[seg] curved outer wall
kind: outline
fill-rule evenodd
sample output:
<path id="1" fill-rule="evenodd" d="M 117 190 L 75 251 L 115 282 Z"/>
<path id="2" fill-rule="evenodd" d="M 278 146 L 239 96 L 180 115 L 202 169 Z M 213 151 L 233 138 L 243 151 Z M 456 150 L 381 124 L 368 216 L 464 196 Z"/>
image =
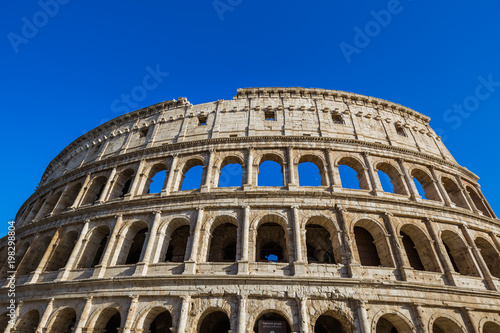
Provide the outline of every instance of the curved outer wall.
<path id="1" fill-rule="evenodd" d="M 478 177 L 457 163 L 429 125 L 429 118 L 403 106 L 375 98 L 331 90 L 295 88 L 240 88 L 234 99 L 193 105 L 184 98 L 161 103 L 118 117 L 81 136 L 62 151 L 48 166 L 35 193 L 23 204 L 16 217 L 16 301 L 17 323 L 7 323 L 7 313 L 0 312 L 0 332 L 29 332 L 102 332 L 116 317 L 122 332 L 160 332 L 154 319 L 162 312 L 174 332 L 204 332 L 210 323 L 225 315 L 233 332 L 252 332 L 256 321 L 272 313 L 286 321 L 291 332 L 320 332 L 321 323 L 338 323 L 344 332 L 410 332 L 500 332 L 500 224 L 477 184 Z M 281 164 L 283 187 L 258 187 L 259 165 L 267 160 Z M 223 187 L 218 175 L 227 163 L 241 164 L 243 174 L 241 187 Z M 304 162 L 314 162 L 321 176 L 321 186 L 299 186 L 299 164 Z M 190 167 L 200 165 L 204 168 L 200 189 L 180 191 L 183 178 Z M 355 170 L 361 189 L 343 188 L 339 170 L 344 165 Z M 260 260 L 270 239 L 279 243 L 283 256 L 277 263 Z M 148 193 L 149 183 L 158 170 L 167 172 L 161 193 Z M 378 170 L 390 176 L 395 193 L 384 192 Z M 379 263 L 368 264 L 367 249 L 376 252 Z M 7 238 L 0 241 L 1 258 L 7 257 Z M 427 198 L 420 196 L 413 178 L 421 181 Z M 6 261 L 0 269 L 2 279 L 10 274 Z M 234 258 L 225 251 L 227 244 L 234 245 Z M 2 296 L 2 308 L 6 310 L 9 300 Z M 0 292 L 7 294 L 7 284 Z"/>

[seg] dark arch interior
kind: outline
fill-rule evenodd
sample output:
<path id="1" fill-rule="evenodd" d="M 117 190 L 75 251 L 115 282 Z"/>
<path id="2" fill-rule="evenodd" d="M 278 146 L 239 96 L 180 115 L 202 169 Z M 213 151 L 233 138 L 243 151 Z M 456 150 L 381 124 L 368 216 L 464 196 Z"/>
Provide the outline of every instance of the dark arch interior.
<path id="1" fill-rule="evenodd" d="M 171 239 L 168 246 L 165 257 L 164 262 L 183 262 L 185 256 L 186 248 L 189 236 L 190 230 L 189 226 L 185 225 L 186 226 L 181 226 L 174 230 L 171 236 Z"/>
<path id="2" fill-rule="evenodd" d="M 346 333 L 342 325 L 338 320 L 331 316 L 327 315 L 321 315 L 316 322 L 314 328 L 314 333 Z"/>
<path id="3" fill-rule="evenodd" d="M 282 226 L 276 223 L 272 222 L 267 222 L 269 223 L 264 223 L 259 227 L 257 232 L 256 253 L 256 261 L 266 261 L 275 259 L 282 262 L 288 261 L 286 250 L 286 237 L 285 232 Z"/>
<path id="4" fill-rule="evenodd" d="M 257 319 L 254 325 L 253 330 L 255 333 L 262 333 L 262 331 L 259 331 L 259 325 L 265 325 L 267 321 L 268 322 L 276 322 L 281 323 L 285 326 L 286 332 L 287 333 L 291 333 L 291 329 L 286 319 L 281 315 L 277 313 L 272 312 L 261 315 L 258 319 Z"/>
<path id="5" fill-rule="evenodd" d="M 361 227 L 354 227 L 354 231 L 356 243 L 360 260 L 361 265 L 366 266 L 377 266 L 382 265 L 375 245 L 373 236 L 365 229 Z"/>
<path id="6" fill-rule="evenodd" d="M 199 333 L 227 333 L 230 329 L 230 322 L 228 317 L 225 313 L 221 311 L 216 311 L 218 312 L 213 312 L 204 318 L 200 327 Z"/>
<path id="7" fill-rule="evenodd" d="M 120 312 L 116 312 L 108 321 L 105 327 L 104 333 L 117 333 L 121 323 L 121 317 L 119 313 Z"/>
<path id="8" fill-rule="evenodd" d="M 145 240 L 147 231 L 149 231 L 147 227 L 138 231 L 134 237 L 126 260 L 125 264 L 135 264 L 139 262 L 140 257 Z"/>
<path id="9" fill-rule="evenodd" d="M 210 247 L 209 256 L 208 260 L 213 262 L 236 261 L 236 249 L 237 231 L 237 227 L 233 224 L 229 223 L 225 223 L 215 228 L 212 234 L 212 239 L 210 243 Z"/>
<path id="10" fill-rule="evenodd" d="M 306 235 L 307 255 L 307 259 L 308 263 L 335 263 L 335 261 L 330 233 L 323 227 L 319 225 L 315 224 L 308 224 L 306 227 Z"/>
<path id="11" fill-rule="evenodd" d="M 170 329 L 172 326 L 172 318 L 169 312 L 165 311 L 157 315 L 151 324 L 149 329 L 151 333 L 171 333 Z"/>
<path id="12" fill-rule="evenodd" d="M 411 267 L 415 269 L 415 270 L 419 270 L 424 271 L 425 269 L 422 263 L 419 255 L 417 249 L 416 251 L 415 245 L 411 238 L 406 233 L 402 232 L 401 231 L 402 240 L 404 248 L 405 248 L 406 254 L 410 263 Z"/>
<path id="13" fill-rule="evenodd" d="M 384 318 L 380 318 L 378 322 L 377 321 L 376 333 L 399 333 L 395 326 L 388 320 Z"/>

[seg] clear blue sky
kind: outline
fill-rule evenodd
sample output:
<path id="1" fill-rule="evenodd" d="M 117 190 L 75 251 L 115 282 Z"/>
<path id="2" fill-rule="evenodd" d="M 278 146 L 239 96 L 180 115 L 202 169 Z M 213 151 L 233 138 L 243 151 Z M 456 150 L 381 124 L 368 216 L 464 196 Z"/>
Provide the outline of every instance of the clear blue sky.
<path id="1" fill-rule="evenodd" d="M 48 163 L 67 145 L 83 133 L 124 112 L 181 96 L 187 97 L 191 104 L 232 98 L 238 87 L 273 86 L 299 86 L 343 90 L 382 98 L 408 106 L 431 117 L 431 125 L 442 132 L 446 144 L 459 163 L 479 175 L 483 191 L 495 211 L 500 215 L 500 179 L 497 174 L 500 112 L 500 19 L 500 2 L 494 0 L 472 1 L 294 1 L 225 0 L 215 1 L 111 1 L 99 2 L 65 1 L 56 8 L 53 1 L 41 2 L 28 0 L 3 2 L 0 14 L 1 28 L 0 57 L 2 128 L 2 173 L 0 222 L 4 225 L 14 217 L 19 207 L 32 194 Z M 152 70 L 159 70 L 158 84 L 144 95 L 137 94 L 145 76 Z M 129 94 L 135 89 L 136 95 L 128 105 L 121 101 L 122 94 Z"/>

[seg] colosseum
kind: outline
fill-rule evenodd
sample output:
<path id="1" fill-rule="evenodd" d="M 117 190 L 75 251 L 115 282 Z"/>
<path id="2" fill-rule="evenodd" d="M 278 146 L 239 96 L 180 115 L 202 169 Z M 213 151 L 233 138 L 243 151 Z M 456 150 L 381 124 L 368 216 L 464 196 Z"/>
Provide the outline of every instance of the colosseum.
<path id="1" fill-rule="evenodd" d="M 333 90 L 297 88 L 239 88 L 234 99 L 191 105 L 186 98 L 164 102 L 120 116 L 77 138 L 50 162 L 35 192 L 20 208 L 16 217 L 15 272 L 4 258 L 0 274 L 5 283 L 2 288 L 0 332 L 109 333 L 217 333 L 221 332 L 302 333 L 500 333 L 500 223 L 482 193 L 476 175 L 458 164 L 429 125 L 429 118 L 409 108 L 377 98 Z M 8 258 L 8 238 L 0 240 L 1 257 Z M 303 182 L 305 169 L 317 174 L 313 182 Z M 274 184 L 264 183 L 265 173 Z M 15 297 L 6 295 L 15 288 Z"/>

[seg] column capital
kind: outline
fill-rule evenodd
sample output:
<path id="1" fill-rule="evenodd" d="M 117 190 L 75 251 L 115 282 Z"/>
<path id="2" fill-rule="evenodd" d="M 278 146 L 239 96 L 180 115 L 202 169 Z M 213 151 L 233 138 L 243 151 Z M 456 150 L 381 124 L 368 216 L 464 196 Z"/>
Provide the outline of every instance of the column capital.
<path id="1" fill-rule="evenodd" d="M 388 218 L 394 217 L 394 215 L 390 212 L 384 212 L 384 216 L 390 217 Z"/>
<path id="2" fill-rule="evenodd" d="M 163 212 L 160 210 L 156 210 L 152 212 L 153 215 L 160 214 Z"/>

